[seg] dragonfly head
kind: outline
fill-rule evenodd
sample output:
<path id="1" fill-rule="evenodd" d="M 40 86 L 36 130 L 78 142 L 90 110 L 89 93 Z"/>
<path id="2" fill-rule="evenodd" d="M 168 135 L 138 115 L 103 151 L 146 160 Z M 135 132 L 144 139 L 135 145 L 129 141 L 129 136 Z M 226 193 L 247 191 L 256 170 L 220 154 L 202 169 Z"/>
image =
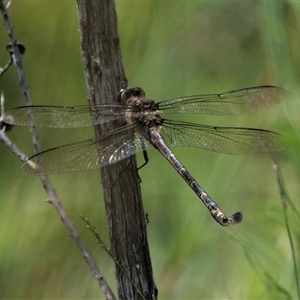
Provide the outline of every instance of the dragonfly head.
<path id="1" fill-rule="evenodd" d="M 121 89 L 118 95 L 118 102 L 122 103 L 126 103 L 126 101 L 130 98 L 134 97 L 135 98 L 143 98 L 145 97 L 145 93 L 144 90 L 138 87 L 131 88 L 127 87 L 129 88 Z"/>

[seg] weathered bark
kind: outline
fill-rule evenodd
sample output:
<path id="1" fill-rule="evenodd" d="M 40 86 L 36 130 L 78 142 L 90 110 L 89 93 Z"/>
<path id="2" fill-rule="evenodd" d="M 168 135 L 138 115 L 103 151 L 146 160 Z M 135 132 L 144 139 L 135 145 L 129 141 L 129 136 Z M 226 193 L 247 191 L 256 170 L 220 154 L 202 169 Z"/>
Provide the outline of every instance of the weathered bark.
<path id="1" fill-rule="evenodd" d="M 101 172 L 108 223 L 109 227 L 112 253 L 128 274 L 145 299 L 156 299 L 157 291 L 153 277 L 147 238 L 145 216 L 143 208 L 135 158 L 130 158 L 109 166 L 102 168 Z M 119 90 L 127 86 L 124 74 L 117 30 L 117 22 L 114 1 L 110 0 L 93 1 L 77 0 L 81 39 L 81 49 L 90 104 L 95 105 L 102 103 L 116 101 Z M 116 265 L 116 277 L 119 299 L 142 299 L 136 289 L 129 281 L 120 269 Z M 95 136 L 121 125 L 114 123 L 95 127 Z"/>

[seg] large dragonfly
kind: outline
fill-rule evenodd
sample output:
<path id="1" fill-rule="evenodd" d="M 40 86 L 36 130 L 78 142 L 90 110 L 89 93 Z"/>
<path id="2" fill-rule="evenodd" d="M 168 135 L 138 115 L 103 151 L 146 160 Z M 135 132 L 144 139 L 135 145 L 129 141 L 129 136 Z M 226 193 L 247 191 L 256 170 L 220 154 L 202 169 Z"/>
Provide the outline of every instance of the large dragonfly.
<path id="1" fill-rule="evenodd" d="M 288 147 L 281 135 L 271 131 L 261 129 L 230 127 L 219 127 L 165 119 L 160 114 L 182 114 L 180 113 L 219 115 L 235 115 L 252 112 L 279 103 L 288 97 L 289 93 L 285 90 L 274 86 L 258 86 L 217 94 L 186 96 L 173 98 L 160 102 L 156 102 L 147 98 L 144 91 L 140 88 L 127 88 L 120 91 L 118 98 L 118 102 L 93 106 L 27 106 L 17 107 L 4 115 L 3 119 L 5 123 L 13 125 L 40 126 L 55 128 L 70 128 L 90 126 L 118 120 L 123 121 L 124 125 L 116 129 L 104 133 L 99 137 L 57 147 L 39 153 L 30 157 L 20 170 L 23 175 L 48 174 L 94 169 L 115 163 L 142 151 L 147 160 L 146 151 L 151 148 L 155 148 L 164 156 L 202 201 L 216 221 L 223 226 L 240 223 L 242 219 L 242 213 L 238 212 L 229 217 L 223 214 L 219 207 L 200 186 L 170 150 L 165 141 L 164 137 L 168 137 L 170 141 L 170 147 L 194 147 L 229 154 L 244 154 L 281 151 Z"/>

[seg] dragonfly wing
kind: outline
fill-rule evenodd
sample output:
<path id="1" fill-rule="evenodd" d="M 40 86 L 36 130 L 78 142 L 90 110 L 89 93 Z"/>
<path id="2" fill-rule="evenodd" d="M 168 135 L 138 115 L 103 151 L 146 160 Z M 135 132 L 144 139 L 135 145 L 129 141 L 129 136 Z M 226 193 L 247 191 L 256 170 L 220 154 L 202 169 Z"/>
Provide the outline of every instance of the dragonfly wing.
<path id="1" fill-rule="evenodd" d="M 12 111 L 5 113 L 3 120 L 7 123 L 13 125 L 20 125 L 29 126 L 33 125 L 37 126 L 57 128 L 72 128 L 90 126 L 97 124 L 100 124 L 118 119 L 125 119 L 125 107 L 121 104 L 104 104 L 92 107 L 88 106 L 76 106 L 72 107 L 64 106 L 23 106 L 14 108 Z"/>
<path id="2" fill-rule="evenodd" d="M 237 115 L 256 111 L 269 106 L 277 104 L 290 97 L 290 93 L 284 89 L 273 86 L 261 86 L 257 87 L 254 87 L 237 90 L 221 94 L 201 95 L 179 97 L 160 102 L 158 104 L 159 110 L 164 113 L 184 113 L 216 115 Z"/>
<path id="3" fill-rule="evenodd" d="M 163 133 L 170 138 L 171 143 L 171 147 L 181 146 L 182 147 L 194 147 L 227 154 L 245 154 L 269 152 L 275 152 L 290 148 L 288 144 L 285 142 L 284 137 L 274 132 L 260 129 L 227 127 L 219 127 L 175 121 L 164 120 Z"/>
<path id="4" fill-rule="evenodd" d="M 28 176 L 40 174 L 50 174 L 88 170 L 99 168 L 119 161 L 133 155 L 138 152 L 146 150 L 152 146 L 148 141 L 144 139 L 141 133 L 142 128 L 139 127 L 134 124 L 130 124 L 119 129 L 112 131 L 107 134 L 102 136 L 98 139 L 94 138 L 78 142 L 65 145 L 47 150 L 30 157 L 21 169 L 21 173 Z"/>
<path id="5" fill-rule="evenodd" d="M 61 146 L 46 150 L 35 155 L 29 158 L 23 165 L 21 169 L 21 174 L 24 175 L 29 176 L 41 174 L 51 174 L 85 170 L 97 168 L 97 166 L 100 166 L 100 162 L 98 156 L 96 144 L 97 142 L 95 138 L 87 140 Z"/>
<path id="6" fill-rule="evenodd" d="M 139 123 L 134 123 L 126 126 L 126 130 L 122 130 L 121 132 L 114 133 L 112 139 L 109 141 L 105 141 L 99 140 L 98 147 L 101 158 L 101 166 L 115 163 L 123 159 L 133 155 L 139 152 L 152 148 L 152 145 L 144 137 L 142 133 L 144 129 Z M 111 142 L 113 139 L 113 143 Z"/>

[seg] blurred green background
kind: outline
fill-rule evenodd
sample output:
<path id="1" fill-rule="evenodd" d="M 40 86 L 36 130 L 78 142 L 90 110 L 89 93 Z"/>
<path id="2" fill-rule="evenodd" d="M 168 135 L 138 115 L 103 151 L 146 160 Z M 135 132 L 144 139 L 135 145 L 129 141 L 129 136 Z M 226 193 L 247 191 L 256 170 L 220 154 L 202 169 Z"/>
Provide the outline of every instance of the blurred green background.
<path id="1" fill-rule="evenodd" d="M 299 136 L 300 120 L 299 113 L 300 37 L 300 3 L 295 1 L 275 2 L 214 2 L 116 1 L 123 58 L 129 85 L 142 87 L 149 97 L 158 101 L 181 95 L 215 93 L 256 85 L 277 85 L 292 91 L 293 98 L 279 106 L 253 114 L 233 117 L 179 116 L 181 120 L 215 125 L 260 127 L 276 131 L 286 136 L 293 146 L 292 150 L 282 154 L 278 159 L 289 194 L 299 210 L 299 166 L 300 148 Z M 228 215 L 236 211 L 244 212 L 244 220 L 240 225 L 224 228 L 218 225 L 190 189 L 156 150 L 149 153 L 150 163 L 140 171 L 145 211 L 149 214 L 148 234 L 155 278 L 160 299 L 257 299 L 283 298 L 280 288 L 285 289 L 293 298 L 297 298 L 291 253 L 284 222 L 278 189 L 270 158 L 266 155 L 232 156 L 212 153 L 197 149 L 177 148 L 173 151 L 201 185 Z M 25 178 L 19 175 L 20 161 L 1 143 L 0 152 L 0 299 L 105 299 L 97 284 L 52 207 L 45 202 L 47 196 L 37 178 Z M 80 53 L 78 24 L 75 1 L 26 1 L 12 2 L 9 12 L 17 37 L 26 47 L 24 65 L 34 104 L 68 105 L 87 105 L 87 95 Z M 96 226 L 102 237 L 109 244 L 99 171 L 54 175 L 51 179 L 70 216 L 98 262 L 100 268 L 115 291 L 114 268 L 111 259 L 97 245 L 78 215 L 83 214 Z M 43 149 L 93 136 L 91 128 L 71 130 L 57 130 L 43 129 L 39 131 Z M 7 110 L 23 104 L 15 70 L 11 68 L 0 80 L 0 88 L 5 94 Z M 29 129 L 19 127 L 7 134 L 29 157 L 33 152 Z M 289 218 L 296 249 L 299 254 L 300 220 L 289 210 Z M 0 65 L 4 66 L 9 58 L 4 46 L 9 42 L 5 28 L 0 26 Z M 143 161 L 139 153 L 138 160 Z"/>

